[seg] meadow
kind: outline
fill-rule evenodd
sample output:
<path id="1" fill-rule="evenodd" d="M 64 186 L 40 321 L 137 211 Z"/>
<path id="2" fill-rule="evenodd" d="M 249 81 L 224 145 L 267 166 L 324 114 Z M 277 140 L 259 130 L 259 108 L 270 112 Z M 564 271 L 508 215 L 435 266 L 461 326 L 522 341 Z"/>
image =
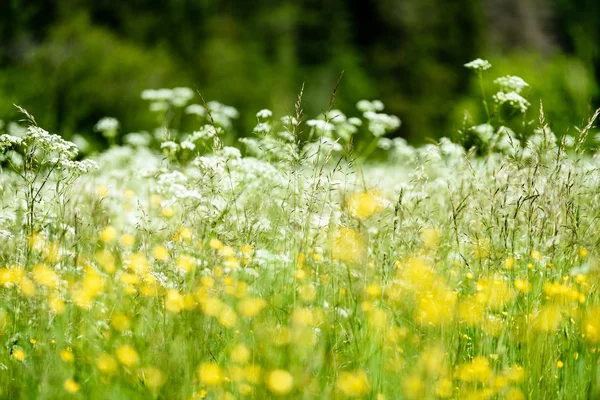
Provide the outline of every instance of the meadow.
<path id="1" fill-rule="evenodd" d="M 312 120 L 303 114 L 302 91 L 289 115 L 276 116 L 269 110 L 258 111 L 256 129 L 231 146 L 224 143 L 238 110 L 203 98 L 188 88 L 145 90 L 141 96 L 158 118 L 154 132 L 121 133 L 119 120 L 104 118 L 95 126 L 112 146 L 85 159 L 77 154 L 88 144 L 79 136 L 71 142 L 44 130 L 24 108 L 21 122 L 0 124 L 0 242 L 0 397 L 8 399 L 335 399 L 600 399 L 599 351 L 600 335 L 600 152 L 593 132 L 598 112 L 579 128 L 555 134 L 540 108 L 525 100 L 527 83 L 515 76 L 504 76 L 482 92 L 487 120 L 466 127 L 454 137 L 415 148 L 400 138 L 385 137 L 401 128 L 401 119 L 385 113 L 381 101 L 359 101 L 355 115 L 347 116 L 335 109 L 335 92 L 328 110 Z M 479 77 L 494 71 L 484 59 L 465 64 Z M 198 131 L 180 132 L 177 122 L 186 117 L 197 121 Z M 504 124 L 518 119 L 522 132 Z"/>

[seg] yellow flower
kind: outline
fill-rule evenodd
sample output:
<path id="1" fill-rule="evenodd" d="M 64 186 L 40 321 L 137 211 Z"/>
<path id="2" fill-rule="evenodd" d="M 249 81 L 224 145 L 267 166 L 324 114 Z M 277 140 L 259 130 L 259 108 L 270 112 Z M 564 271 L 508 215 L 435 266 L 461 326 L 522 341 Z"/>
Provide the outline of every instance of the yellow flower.
<path id="1" fill-rule="evenodd" d="M 241 314 L 245 317 L 256 317 L 262 310 L 266 305 L 266 301 L 261 298 L 248 298 L 241 301 L 238 305 L 238 309 Z"/>
<path id="2" fill-rule="evenodd" d="M 153 250 L 153 255 L 156 260 L 164 261 L 168 260 L 169 256 L 169 253 L 167 249 L 163 246 L 155 246 Z"/>
<path id="3" fill-rule="evenodd" d="M 348 397 L 360 397 L 364 396 L 368 393 L 370 386 L 369 380 L 367 374 L 361 370 L 351 372 L 342 372 L 340 373 L 336 383 L 337 388 L 345 395 Z"/>
<path id="4" fill-rule="evenodd" d="M 72 379 L 67 379 L 64 383 L 64 389 L 70 393 L 74 394 L 78 392 L 80 389 L 80 385 Z"/>
<path id="5" fill-rule="evenodd" d="M 315 288 L 314 285 L 308 284 L 302 286 L 298 288 L 298 293 L 301 299 L 306 302 L 311 302 L 315 300 L 317 293 Z"/>
<path id="6" fill-rule="evenodd" d="M 288 371 L 277 369 L 270 372 L 267 377 L 266 381 L 267 387 L 273 394 L 280 396 L 287 395 L 293 389 L 294 381 L 292 376 Z"/>
<path id="7" fill-rule="evenodd" d="M 146 386 L 153 390 L 155 390 L 163 386 L 166 381 L 164 374 L 158 368 L 151 366 L 148 366 L 141 368 L 139 372 L 139 376 Z"/>
<path id="8" fill-rule="evenodd" d="M 441 233 L 439 229 L 434 227 L 428 227 L 430 228 L 425 228 L 421 230 L 420 237 L 421 240 L 427 249 L 435 249 L 439 247 L 441 240 Z"/>
<path id="9" fill-rule="evenodd" d="M 72 351 L 70 347 L 68 347 L 60 351 L 60 357 L 64 362 L 68 363 L 72 363 L 74 360 L 74 356 Z"/>
<path id="10" fill-rule="evenodd" d="M 204 384 L 208 386 L 216 386 L 220 385 L 224 378 L 222 370 L 220 366 L 215 363 L 207 362 L 200 365 L 197 370 L 197 374 L 200 381 Z"/>
<path id="11" fill-rule="evenodd" d="M 120 238 L 120 242 L 122 246 L 129 247 L 130 247 L 134 246 L 135 242 L 135 238 L 133 235 L 129 234 L 123 234 Z"/>
<path id="12" fill-rule="evenodd" d="M 542 255 L 540 252 L 536 250 L 532 250 L 530 254 L 531 258 L 537 261 L 541 261 L 543 256 Z"/>
<path id="13" fill-rule="evenodd" d="M 39 285 L 44 286 L 50 288 L 55 288 L 58 283 L 58 275 L 51 268 L 44 264 L 36 264 L 31 271 L 31 275 L 35 283 Z"/>
<path id="14" fill-rule="evenodd" d="M 214 238 L 212 239 L 211 239 L 209 244 L 211 248 L 215 250 L 219 250 L 223 249 L 224 245 L 223 242 L 218 239 Z"/>
<path id="15" fill-rule="evenodd" d="M 584 331 L 586 341 L 591 344 L 597 344 L 600 340 L 600 307 L 596 307 L 588 311 L 583 321 L 583 333 Z"/>
<path id="16" fill-rule="evenodd" d="M 365 241 L 359 234 L 358 232 L 350 228 L 344 227 L 339 227 L 334 233 L 331 242 L 331 257 L 335 260 L 339 260 L 354 263 L 361 263 L 366 261 L 367 250 Z"/>
<path id="17" fill-rule="evenodd" d="M 514 267 L 516 263 L 515 259 L 513 257 L 509 257 L 505 259 L 503 265 L 505 270 L 512 270 Z"/>
<path id="18" fill-rule="evenodd" d="M 478 382 L 483 383 L 487 382 L 491 379 L 492 375 L 492 370 L 487 359 L 481 356 L 479 356 L 474 358 L 470 363 L 461 364 L 457 369 L 457 375 L 458 379 L 467 382 Z"/>
<path id="19" fill-rule="evenodd" d="M 184 301 L 184 297 L 175 289 L 170 289 L 167 293 L 165 300 L 165 309 L 170 312 L 174 313 L 178 313 L 185 307 Z"/>
<path id="20" fill-rule="evenodd" d="M 65 308 L 65 304 L 63 300 L 61 299 L 60 295 L 54 293 L 49 296 L 48 300 L 48 304 L 51 311 L 57 314 L 61 314 L 64 312 Z"/>
<path id="21" fill-rule="evenodd" d="M 114 375 L 117 371 L 118 366 L 116 361 L 113 356 L 107 353 L 102 353 L 96 360 L 96 365 L 101 372 L 107 375 Z"/>
<path id="22" fill-rule="evenodd" d="M 238 344 L 232 348 L 230 355 L 232 361 L 239 364 L 244 364 L 248 362 L 250 358 L 250 350 L 246 346 L 242 344 Z"/>
<path id="23" fill-rule="evenodd" d="M 218 320 L 221 325 L 227 328 L 232 328 L 236 325 L 237 321 L 237 316 L 234 310 L 230 307 L 226 305 L 225 304 L 218 316 Z"/>
<path id="24" fill-rule="evenodd" d="M 119 313 L 113 317 L 111 321 L 111 325 L 117 330 L 121 332 L 127 331 L 130 327 L 131 324 L 129 319 L 126 315 Z"/>
<path id="25" fill-rule="evenodd" d="M 25 352 L 21 349 L 13 349 L 12 354 L 12 358 L 18 361 L 23 361 L 26 357 L 26 356 Z"/>
<path id="26" fill-rule="evenodd" d="M 102 198 L 106 198 L 109 194 L 109 189 L 104 185 L 101 184 L 96 187 L 96 193 L 98 197 Z"/>
<path id="27" fill-rule="evenodd" d="M 111 226 L 107 226 L 101 231 L 100 236 L 101 240 L 106 243 L 110 243 L 114 241 L 115 240 L 117 236 L 117 232 L 115 228 Z"/>
<path id="28" fill-rule="evenodd" d="M 116 349 L 116 356 L 119 362 L 123 365 L 127 367 L 133 367 L 139 364 L 139 356 L 135 349 L 128 345 L 122 345 Z"/>
<path id="29" fill-rule="evenodd" d="M 195 268 L 196 264 L 196 259 L 190 256 L 186 255 L 181 255 L 183 256 L 178 257 L 176 265 L 177 269 L 182 272 L 190 272 Z"/>
<path id="30" fill-rule="evenodd" d="M 170 207 L 165 207 L 163 208 L 162 209 L 162 213 L 165 218 L 169 219 L 173 217 L 174 215 L 174 210 Z"/>
<path id="31" fill-rule="evenodd" d="M 366 220 L 378 213 L 384 208 L 384 198 L 380 191 L 374 189 L 373 189 L 362 192 L 356 192 L 350 195 L 346 203 L 346 207 L 350 215 L 354 218 L 362 220 Z"/>
<path id="32" fill-rule="evenodd" d="M 380 285 L 375 283 L 372 283 L 367 286 L 365 292 L 372 298 L 376 298 L 380 297 L 382 293 L 382 289 Z"/>

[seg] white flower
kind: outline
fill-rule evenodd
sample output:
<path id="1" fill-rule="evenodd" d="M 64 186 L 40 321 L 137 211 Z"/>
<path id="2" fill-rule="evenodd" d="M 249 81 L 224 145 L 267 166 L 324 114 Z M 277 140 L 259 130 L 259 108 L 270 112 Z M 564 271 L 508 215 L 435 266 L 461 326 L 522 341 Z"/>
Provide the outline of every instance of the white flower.
<path id="1" fill-rule="evenodd" d="M 513 92 L 520 93 L 526 87 L 530 85 L 527 83 L 520 77 L 507 75 L 508 76 L 501 77 L 494 80 L 494 83 L 500 86 L 501 91 L 508 92 Z"/>
<path id="2" fill-rule="evenodd" d="M 195 144 L 192 142 L 188 140 L 185 140 L 181 142 L 180 145 L 182 149 L 187 149 L 193 151 L 195 148 Z"/>
<path id="3" fill-rule="evenodd" d="M 524 98 L 516 92 L 509 92 L 507 93 L 500 91 L 493 96 L 493 100 L 499 105 L 509 104 L 512 107 L 520 111 L 520 112 L 525 113 L 531 104 Z"/>
<path id="4" fill-rule="evenodd" d="M 369 121 L 368 127 L 370 132 L 377 137 L 385 135 L 387 133 L 399 128 L 401 123 L 398 117 L 382 113 L 377 113 L 372 111 L 368 111 L 364 113 L 364 117 Z"/>
<path id="5" fill-rule="evenodd" d="M 364 113 L 367 112 L 371 111 L 372 112 L 381 111 L 385 108 L 382 102 L 378 100 L 371 101 L 365 100 L 360 100 L 357 104 L 356 106 L 358 110 Z"/>
<path id="6" fill-rule="evenodd" d="M 494 134 L 494 127 L 488 124 L 482 124 L 480 125 L 471 127 L 470 130 L 471 130 L 476 133 L 479 138 L 480 138 L 482 142 L 486 143 L 490 141 Z"/>
<path id="7" fill-rule="evenodd" d="M 314 127 L 316 130 L 322 133 L 329 133 L 335 130 L 335 126 L 332 124 L 324 120 L 318 119 L 311 119 L 306 122 L 308 126 Z"/>
<path id="8" fill-rule="evenodd" d="M 95 126 L 95 130 L 101 132 L 105 137 L 110 138 L 114 137 L 117 135 L 119 127 L 119 121 L 112 117 L 105 117 L 100 119 Z"/>
<path id="9" fill-rule="evenodd" d="M 188 114 L 203 116 L 207 113 L 204 107 L 200 105 L 196 104 L 192 104 L 187 107 L 186 106 L 185 112 Z"/>
<path id="10" fill-rule="evenodd" d="M 378 147 L 384 150 L 388 150 L 392 148 L 393 144 L 393 142 L 391 139 L 387 138 L 380 138 L 377 145 L 378 145 Z"/>
<path id="11" fill-rule="evenodd" d="M 194 94 L 193 90 L 189 88 L 185 87 L 173 88 L 172 93 L 171 101 L 175 107 L 183 107 L 193 98 Z"/>
<path id="12" fill-rule="evenodd" d="M 349 123 L 355 126 L 361 126 L 362 124 L 362 120 L 358 118 L 354 117 L 352 117 L 348 119 L 348 121 Z"/>
<path id="13" fill-rule="evenodd" d="M 163 149 L 167 151 L 168 152 L 175 152 L 179 149 L 179 145 L 176 143 L 172 141 L 166 141 L 162 143 L 161 144 L 161 149 Z"/>
<path id="14" fill-rule="evenodd" d="M 297 119 L 295 117 L 291 116 L 288 115 L 281 118 L 281 122 L 286 125 L 297 125 L 298 123 Z"/>
<path id="15" fill-rule="evenodd" d="M 138 132 L 134 132 L 127 134 L 124 138 L 124 142 L 131 146 L 138 147 L 147 147 L 151 143 L 152 139 L 151 135 L 146 132 L 136 133 Z"/>
<path id="16" fill-rule="evenodd" d="M 489 62 L 489 61 L 481 59 L 482 58 L 478 58 L 466 64 L 463 65 L 467 68 L 476 71 L 484 71 L 492 67 L 492 66 Z"/>
<path id="17" fill-rule="evenodd" d="M 272 117 L 272 111 L 271 111 L 267 109 L 262 109 L 264 110 L 260 110 L 256 115 L 257 119 L 258 118 L 264 119 Z"/>
<path id="18" fill-rule="evenodd" d="M 267 134 L 270 132 L 271 128 L 271 126 L 267 123 L 260 122 L 262 123 L 258 123 L 253 130 L 254 133 L 258 133 Z"/>

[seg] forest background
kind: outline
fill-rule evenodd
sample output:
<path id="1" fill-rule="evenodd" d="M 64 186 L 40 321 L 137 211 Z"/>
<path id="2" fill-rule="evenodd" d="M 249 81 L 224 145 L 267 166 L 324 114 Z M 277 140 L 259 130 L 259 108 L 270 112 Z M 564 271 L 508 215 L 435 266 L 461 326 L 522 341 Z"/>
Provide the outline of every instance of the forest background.
<path id="1" fill-rule="evenodd" d="M 140 98 L 142 89 L 185 86 L 201 92 L 206 100 L 216 100 L 237 108 L 241 115 L 233 129 L 238 137 L 248 134 L 256 123 L 255 112 L 268 107 L 281 116 L 291 110 L 301 87 L 305 82 L 305 111 L 310 116 L 326 110 L 340 73 L 345 72 L 336 97 L 336 107 L 348 113 L 359 99 L 381 99 L 386 105 L 386 112 L 401 117 L 403 125 L 395 134 L 417 144 L 445 136 L 484 119 L 478 79 L 461 65 L 477 57 L 488 58 L 494 67 L 484 85 L 493 93 L 493 78 L 509 74 L 520 76 L 531 85 L 526 96 L 533 105 L 527 118 L 536 119 L 539 101 L 543 97 L 546 116 L 557 134 L 565 133 L 569 126 L 579 125 L 600 102 L 600 3 L 596 0 L 305 0 L 301 1 L 193 0 L 133 0 L 118 2 L 109 0 L 0 0 L 0 120 L 19 119 L 13 103 L 21 105 L 35 115 L 39 124 L 70 139 L 76 133 L 87 137 L 98 150 L 107 144 L 93 128 L 99 119 L 108 115 L 122 121 L 122 132 L 151 129 L 157 121 Z"/>

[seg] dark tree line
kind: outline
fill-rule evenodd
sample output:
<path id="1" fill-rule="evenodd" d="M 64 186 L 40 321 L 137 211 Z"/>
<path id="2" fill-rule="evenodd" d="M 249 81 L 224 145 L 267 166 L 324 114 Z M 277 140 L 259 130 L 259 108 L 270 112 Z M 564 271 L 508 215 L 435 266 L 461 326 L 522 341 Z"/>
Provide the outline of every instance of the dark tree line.
<path id="1" fill-rule="evenodd" d="M 597 44 L 600 40 L 600 3 L 594 0 L 327 0 L 280 1 L 206 0 L 130 0 L 122 3 L 109 0 L 7 0 L 0 3 L 0 118 L 14 117 L 13 101 L 31 109 L 48 128 L 66 133 L 89 132 L 98 119 L 109 114 L 123 120 L 125 130 L 151 126 L 152 121 L 138 95 L 142 88 L 187 85 L 203 92 L 206 97 L 236 106 L 244 116 L 237 127 L 239 132 L 251 129 L 255 111 L 266 106 L 283 113 L 290 109 L 302 83 L 306 82 L 306 110 L 314 114 L 324 109 L 341 70 L 346 70 L 336 105 L 349 110 L 359 98 L 379 98 L 404 121 L 400 134 L 419 140 L 447 135 L 461 124 L 465 107 L 475 116 L 482 111 L 469 99 L 477 93 L 470 74 L 461 65 L 481 55 L 496 61 L 494 74 L 519 74 L 537 79 L 532 96 L 549 97 L 550 115 L 556 117 L 557 128 L 580 121 L 597 98 L 597 83 L 600 79 L 600 62 Z M 545 79 L 538 78 L 541 66 Z"/>

